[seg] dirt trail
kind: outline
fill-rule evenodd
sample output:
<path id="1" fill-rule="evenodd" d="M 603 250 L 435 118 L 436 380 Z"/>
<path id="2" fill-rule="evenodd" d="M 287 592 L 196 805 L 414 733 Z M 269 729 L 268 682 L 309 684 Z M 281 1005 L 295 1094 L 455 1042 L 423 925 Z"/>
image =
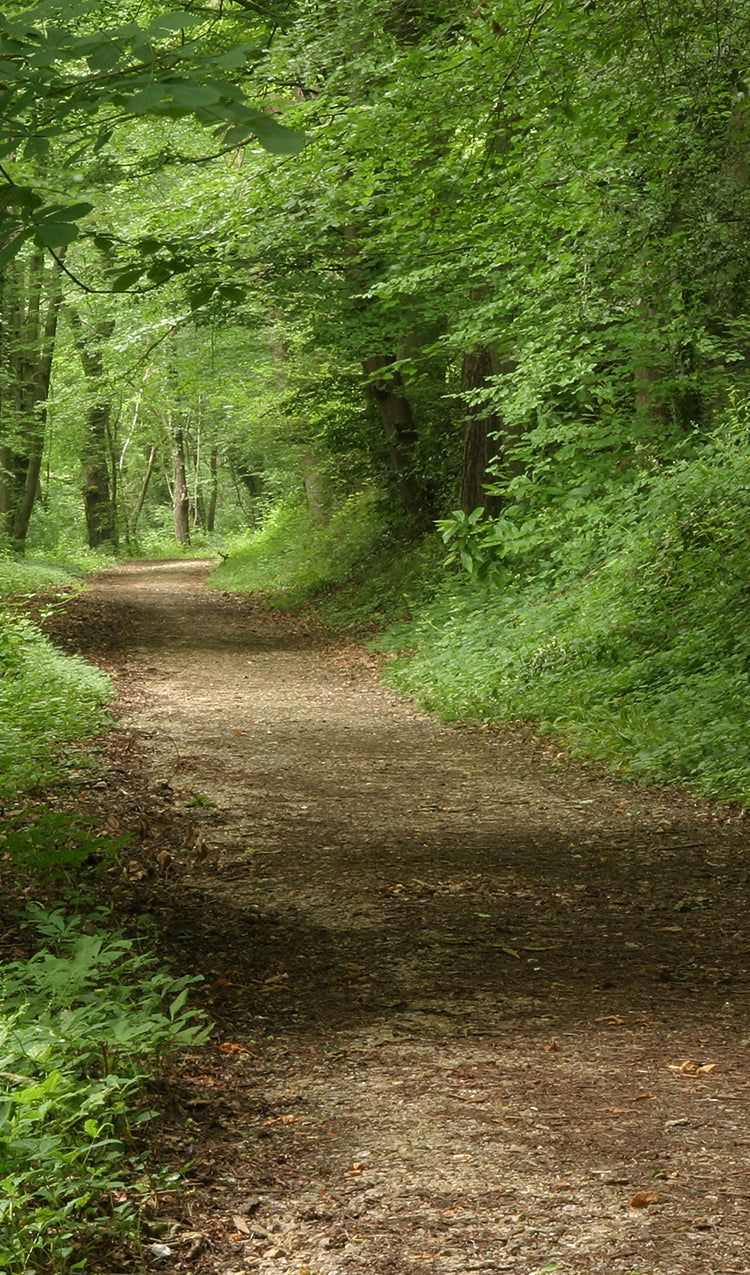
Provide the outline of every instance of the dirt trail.
<path id="1" fill-rule="evenodd" d="M 155 1270 L 313 1275 L 560 1271 L 570 1275 L 699 1275 L 750 1270 L 747 1005 L 749 957 L 746 826 L 679 796 L 627 787 L 569 762 L 522 731 L 497 733 L 447 727 L 381 688 L 367 652 L 332 642 L 310 622 L 204 588 L 205 563 L 133 564 L 98 575 L 91 593 L 72 603 L 56 634 L 112 669 L 122 690 L 106 798 L 143 840 L 132 870 L 138 902 L 154 914 L 165 951 L 179 967 L 203 973 L 217 1041 L 186 1058 L 162 1149 L 194 1162 L 189 1189 L 151 1218 L 152 1239 L 170 1252 L 148 1251 Z"/>

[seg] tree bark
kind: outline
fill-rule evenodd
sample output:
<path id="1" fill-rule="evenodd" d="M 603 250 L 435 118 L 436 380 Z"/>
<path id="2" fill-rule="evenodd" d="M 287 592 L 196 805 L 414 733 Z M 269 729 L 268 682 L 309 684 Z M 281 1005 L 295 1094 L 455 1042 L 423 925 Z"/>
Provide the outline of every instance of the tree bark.
<path id="1" fill-rule="evenodd" d="M 403 512 L 415 530 L 426 528 L 430 514 L 425 491 L 414 472 L 414 457 L 418 436 L 412 412 L 400 372 L 393 367 L 393 358 L 385 355 L 371 356 L 363 362 L 363 368 L 368 378 L 368 390 L 379 413 L 388 447 L 389 462 L 399 503 Z"/>
<path id="2" fill-rule="evenodd" d="M 461 509 L 467 514 L 477 507 L 483 507 L 489 516 L 497 516 L 502 506 L 502 498 L 496 493 L 487 493 L 487 485 L 498 479 L 490 471 L 490 466 L 497 456 L 499 447 L 496 436 L 502 432 L 503 420 L 484 403 L 466 403 L 459 502 Z M 465 394 L 488 388 L 488 379 L 499 370 L 499 361 L 490 349 L 482 348 L 478 352 L 464 354 L 462 366 L 462 390 Z"/>
<path id="3" fill-rule="evenodd" d="M 182 429 L 177 429 L 174 434 L 173 452 L 174 472 L 174 515 L 175 537 L 178 542 L 184 544 L 190 544 L 189 515 L 189 497 L 186 476 L 186 466 L 184 436 Z"/>
<path id="4" fill-rule="evenodd" d="M 87 335 L 80 314 L 70 305 L 66 310 L 73 330 L 74 342 L 80 357 L 88 387 L 92 397 L 87 411 L 81 459 L 82 490 L 89 548 L 97 548 L 106 544 L 116 549 L 118 542 L 116 509 L 113 491 L 114 476 L 110 478 L 111 401 L 108 394 L 102 392 L 104 369 L 103 345 L 111 336 L 114 330 L 114 320 L 97 321 Z"/>
<path id="5" fill-rule="evenodd" d="M 0 529 L 15 551 L 23 553 L 34 506 L 39 494 L 47 420 L 46 403 L 49 392 L 58 319 L 62 300 L 60 265 L 46 267 L 44 253 L 35 250 L 26 260 L 18 259 L 6 268 L 0 298 L 0 363 L 2 386 L 0 397 Z"/>
<path id="6" fill-rule="evenodd" d="M 300 466 L 302 473 L 304 489 L 310 514 L 314 521 L 320 525 L 325 525 L 328 520 L 330 505 L 330 493 L 327 481 L 316 456 L 311 452 L 303 454 L 300 458 Z"/>
<path id="7" fill-rule="evenodd" d="M 218 497 L 218 447 L 212 446 L 209 465 L 210 479 L 209 497 L 206 512 L 206 530 L 209 534 L 215 531 L 215 520 Z"/>
<path id="8" fill-rule="evenodd" d="M 158 448 L 158 444 L 155 443 L 151 445 L 147 465 L 136 506 L 131 519 L 130 528 L 131 534 L 135 534 L 139 518 L 143 508 L 150 481 L 153 473 Z"/>

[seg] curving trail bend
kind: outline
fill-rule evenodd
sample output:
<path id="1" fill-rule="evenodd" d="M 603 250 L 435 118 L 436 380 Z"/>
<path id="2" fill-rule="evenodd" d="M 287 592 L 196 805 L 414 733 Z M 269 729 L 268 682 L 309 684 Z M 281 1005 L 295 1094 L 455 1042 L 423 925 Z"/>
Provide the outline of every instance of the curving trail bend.
<path id="1" fill-rule="evenodd" d="M 163 1203 L 150 1225 L 171 1256 L 152 1259 L 155 1270 L 353 1275 L 556 1270 L 573 1275 L 699 1275 L 750 1270 L 747 1024 L 750 948 L 746 927 L 747 837 L 742 823 L 678 794 L 630 787 L 570 761 L 523 729 L 497 732 L 444 725 L 380 686 L 374 656 L 258 599 L 221 595 L 205 587 L 206 562 L 132 563 L 97 575 L 90 593 L 71 603 L 58 636 L 111 669 L 121 692 L 107 775 L 109 809 L 141 839 L 130 872 L 134 903 L 153 912 L 165 954 L 178 966 L 205 975 L 204 998 L 218 1026 L 214 1043 L 185 1057 L 175 1089 L 175 1112 L 159 1153 L 194 1162 L 185 1194 Z"/>

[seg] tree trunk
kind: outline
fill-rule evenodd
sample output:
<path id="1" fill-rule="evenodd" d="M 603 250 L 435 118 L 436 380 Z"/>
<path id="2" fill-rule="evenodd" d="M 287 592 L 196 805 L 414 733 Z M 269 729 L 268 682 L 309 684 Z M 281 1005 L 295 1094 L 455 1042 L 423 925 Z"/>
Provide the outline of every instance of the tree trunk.
<path id="1" fill-rule="evenodd" d="M 368 389 L 380 416 L 388 446 L 389 462 L 399 503 L 414 530 L 423 529 L 429 521 L 429 509 L 425 491 L 414 473 L 414 454 L 418 438 L 415 423 L 400 372 L 393 368 L 393 357 L 373 356 L 364 361 L 363 368 L 368 378 Z"/>
<path id="2" fill-rule="evenodd" d="M 97 548 L 106 544 L 116 549 L 118 543 L 116 515 L 108 461 L 110 418 L 110 404 L 108 400 L 100 400 L 89 407 L 86 420 L 85 449 L 82 455 L 82 487 L 89 548 Z"/>
<path id="3" fill-rule="evenodd" d="M 300 458 L 300 464 L 308 507 L 313 520 L 320 525 L 325 525 L 328 520 L 330 504 L 330 493 L 328 483 L 316 456 L 312 453 L 305 453 Z"/>
<path id="4" fill-rule="evenodd" d="M 89 547 L 94 549 L 106 544 L 115 549 L 118 542 L 116 508 L 113 491 L 114 477 L 110 478 L 111 426 L 111 402 L 108 394 L 102 391 L 104 371 L 103 345 L 111 336 L 114 330 L 114 320 L 96 321 L 89 333 L 85 332 L 80 314 L 69 305 L 65 310 L 72 326 L 75 345 L 80 357 L 91 399 L 87 412 L 81 457 L 82 489 Z"/>
<path id="5" fill-rule="evenodd" d="M 2 393 L 0 397 L 0 530 L 16 552 L 23 553 L 33 508 L 40 492 L 40 478 L 43 460 L 47 414 L 46 410 L 59 312 L 62 301 L 60 265 L 46 267 L 44 253 L 36 251 L 26 259 L 18 259 L 6 267 L 0 299 L 0 369 L 2 373 Z"/>
<path id="6" fill-rule="evenodd" d="M 209 465 L 210 479 L 209 498 L 206 513 L 206 532 L 213 533 L 215 529 L 215 520 L 218 497 L 218 447 L 215 446 L 211 448 Z"/>
<path id="7" fill-rule="evenodd" d="M 130 528 L 131 534 L 135 534 L 139 518 L 143 508 L 150 481 L 153 473 L 158 448 L 158 444 L 155 443 L 151 445 L 147 465 L 136 506 L 131 519 Z"/>
<path id="8" fill-rule="evenodd" d="M 178 543 L 190 544 L 189 517 L 189 497 L 186 476 L 186 466 L 184 437 L 182 429 L 176 429 L 174 436 L 173 452 L 174 470 L 174 495 L 173 499 L 174 515 L 175 537 Z"/>
<path id="9" fill-rule="evenodd" d="M 489 466 L 497 457 L 499 446 L 496 436 L 502 432 L 503 420 L 484 403 L 466 403 L 459 503 L 462 510 L 468 514 L 481 505 L 489 516 L 496 516 L 500 511 L 503 502 L 497 493 L 487 493 L 487 485 L 498 480 L 491 472 Z M 482 348 L 478 352 L 464 354 L 462 369 L 462 389 L 465 394 L 488 388 L 488 378 L 499 371 L 499 361 L 490 349 Z"/>

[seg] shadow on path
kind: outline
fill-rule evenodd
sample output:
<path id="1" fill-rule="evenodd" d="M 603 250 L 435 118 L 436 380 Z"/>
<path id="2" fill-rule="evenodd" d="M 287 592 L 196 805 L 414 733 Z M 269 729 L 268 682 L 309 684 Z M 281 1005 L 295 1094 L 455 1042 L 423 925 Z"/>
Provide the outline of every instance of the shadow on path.
<path id="1" fill-rule="evenodd" d="M 219 1026 L 215 1046 L 186 1060 L 181 1082 L 184 1121 L 172 1136 L 194 1159 L 191 1227 L 205 1238 L 186 1267 L 175 1244 L 175 1269 L 330 1274 L 488 1271 L 687 1275 L 750 1270 L 746 1207 L 750 1168 L 747 1120 L 748 867 L 744 827 L 678 794 L 628 787 L 565 759 L 525 731 L 491 732 L 448 727 L 382 689 L 365 652 L 323 633 L 311 620 L 275 612 L 261 599 L 227 597 L 204 587 L 205 563 L 130 565 L 100 574 L 90 595 L 70 604 L 67 639 L 114 669 L 121 685 L 118 736 L 134 743 L 163 810 L 141 818 L 141 839 L 169 852 L 165 877 L 139 882 L 134 907 L 150 908 L 166 954 L 180 969 L 204 975 L 203 998 Z"/>

